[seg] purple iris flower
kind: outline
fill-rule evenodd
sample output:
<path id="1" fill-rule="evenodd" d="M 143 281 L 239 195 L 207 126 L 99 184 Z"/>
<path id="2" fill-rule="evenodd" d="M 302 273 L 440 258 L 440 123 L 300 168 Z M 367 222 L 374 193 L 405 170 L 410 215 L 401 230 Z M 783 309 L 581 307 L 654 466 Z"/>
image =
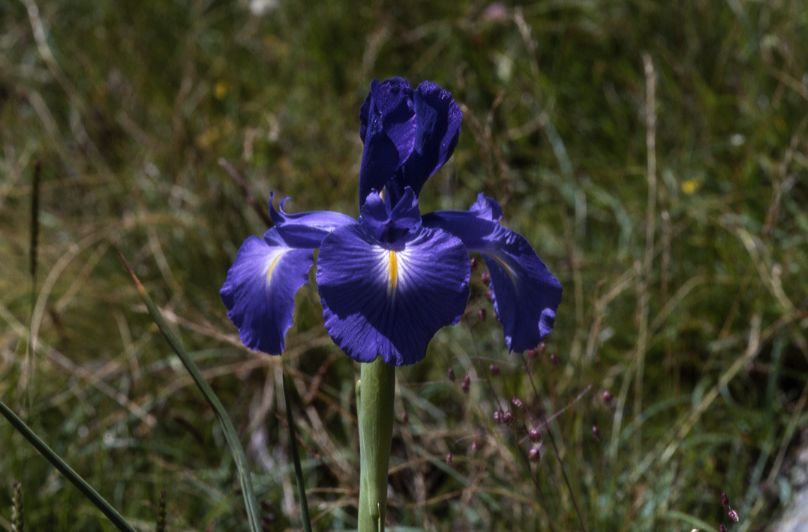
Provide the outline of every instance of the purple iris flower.
<path id="1" fill-rule="evenodd" d="M 424 357 L 429 341 L 439 329 L 460 320 L 469 296 L 470 252 L 482 254 L 490 272 L 494 308 L 504 330 L 505 342 L 510 351 L 522 351 L 536 346 L 551 332 L 562 291 L 560 283 L 545 266 L 525 238 L 501 225 L 502 210 L 495 200 L 481 194 L 468 211 L 439 211 L 421 216 L 417 197 L 426 181 L 449 159 L 457 142 L 463 115 L 449 92 L 426 80 L 414 89 L 403 78 L 394 78 L 373 83 L 360 112 L 360 133 L 364 146 L 359 183 L 360 215 L 358 219 L 333 211 L 287 213 L 284 199 L 276 206 L 270 194 L 270 213 L 275 225 L 260 238 L 251 235 L 243 244 L 220 292 L 231 320 L 238 328 L 242 342 L 248 347 L 275 355 L 284 352 L 284 337 L 293 322 L 295 292 L 306 282 L 314 261 L 313 250 L 319 248 L 316 277 L 326 327 L 332 339 L 350 358 L 367 363 L 381 356 L 386 363 L 397 365 L 413 364 Z"/>

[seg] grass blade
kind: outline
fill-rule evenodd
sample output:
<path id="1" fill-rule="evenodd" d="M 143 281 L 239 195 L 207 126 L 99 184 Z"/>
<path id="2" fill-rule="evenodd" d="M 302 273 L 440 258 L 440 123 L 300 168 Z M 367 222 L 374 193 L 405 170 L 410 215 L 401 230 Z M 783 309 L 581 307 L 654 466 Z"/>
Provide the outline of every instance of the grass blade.
<path id="1" fill-rule="evenodd" d="M 82 494 L 104 513 L 111 522 L 121 531 L 134 532 L 135 530 L 113 506 L 107 501 L 56 453 L 20 418 L 6 405 L 0 400 L 0 412 L 11 424 L 15 429 L 23 435 L 33 447 L 82 492 Z"/>
<path id="2" fill-rule="evenodd" d="M 304 481 L 298 450 L 293 415 L 291 411 L 291 403 L 288 391 L 287 378 L 284 370 L 282 377 L 283 392 L 286 410 L 287 421 L 289 428 L 289 443 L 294 465 L 295 474 L 301 512 L 301 518 L 303 527 L 305 532 L 311 532 L 311 527 Z"/>
<path id="3" fill-rule="evenodd" d="M 149 313 L 163 335 L 179 358 L 214 411 L 222 427 L 227 442 L 236 465 L 251 532 L 261 532 L 259 509 L 254 495 L 251 477 L 247 464 L 246 456 L 236 431 L 226 410 L 193 361 L 185 351 L 179 340 L 172 331 L 121 252 L 119 251 L 120 259 L 130 275 Z"/>

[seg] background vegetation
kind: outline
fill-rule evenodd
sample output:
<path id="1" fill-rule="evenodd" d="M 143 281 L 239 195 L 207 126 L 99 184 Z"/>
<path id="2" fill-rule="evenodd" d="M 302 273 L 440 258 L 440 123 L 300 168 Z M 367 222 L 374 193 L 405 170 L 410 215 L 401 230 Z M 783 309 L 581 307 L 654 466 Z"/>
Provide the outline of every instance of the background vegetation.
<path id="1" fill-rule="evenodd" d="M 267 530 L 299 527 L 280 383 L 283 368 L 293 378 L 296 420 L 313 519 L 320 529 L 353 527 L 359 481 L 353 385 L 358 369 L 326 337 L 315 288 L 304 288 L 283 361 L 242 349 L 217 293 L 241 240 L 266 228 L 259 213 L 270 190 L 294 196 L 291 210 L 332 209 L 355 214 L 359 155 L 358 110 L 371 79 L 397 75 L 440 82 L 464 105 L 464 127 L 454 159 L 423 190 L 423 208 L 465 208 L 481 190 L 503 201 L 507 224 L 526 235 L 566 288 L 552 341 L 533 359 L 506 353 L 477 266 L 468 316 L 433 339 L 426 361 L 400 371 L 390 489 L 390 525 L 438 529 L 579 529 L 579 514 L 589 530 L 716 530 L 722 521 L 735 530 L 765 530 L 793 493 L 787 470 L 807 420 L 808 329 L 808 10 L 800 0 L 653 1 L 549 0 L 517 6 L 471 1 L 245 1 L 23 0 L 0 6 L 0 396 L 138 527 L 151 530 L 165 506 L 169 529 L 240 530 L 246 523 L 233 462 L 213 413 L 151 321 L 113 249 L 121 247 L 233 417 L 249 455 Z M 14 482 L 20 482 L 28 530 L 109 530 L 106 520 L 3 420 L 0 424 L 0 527 L 11 527 Z M 40 167 L 35 286 L 30 271 L 32 186 L 37 163 Z M 725 491 L 742 521 L 732 525 L 718 497 Z M 512 410 L 513 423 L 495 424 L 495 409 Z M 542 441 L 530 442 L 529 427 L 541 428 Z"/>

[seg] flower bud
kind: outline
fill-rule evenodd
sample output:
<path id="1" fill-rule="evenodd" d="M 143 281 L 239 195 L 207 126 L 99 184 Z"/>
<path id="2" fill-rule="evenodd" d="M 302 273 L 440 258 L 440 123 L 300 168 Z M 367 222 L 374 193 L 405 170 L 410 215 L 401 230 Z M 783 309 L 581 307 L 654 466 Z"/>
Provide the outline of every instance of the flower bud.
<path id="1" fill-rule="evenodd" d="M 603 390 L 601 394 L 601 398 L 604 403 L 608 406 L 610 406 L 612 402 L 613 398 L 612 393 L 608 390 Z"/>
<path id="2" fill-rule="evenodd" d="M 739 523 L 740 519 L 738 512 L 734 509 L 730 509 L 727 514 L 729 519 L 735 523 Z"/>
<path id="3" fill-rule="evenodd" d="M 730 502 L 728 497 L 726 493 L 722 492 L 720 498 L 721 505 L 725 508 L 729 506 Z"/>
<path id="4" fill-rule="evenodd" d="M 528 455 L 529 460 L 534 462 L 539 460 L 541 456 L 540 446 L 534 446 L 529 450 Z"/>

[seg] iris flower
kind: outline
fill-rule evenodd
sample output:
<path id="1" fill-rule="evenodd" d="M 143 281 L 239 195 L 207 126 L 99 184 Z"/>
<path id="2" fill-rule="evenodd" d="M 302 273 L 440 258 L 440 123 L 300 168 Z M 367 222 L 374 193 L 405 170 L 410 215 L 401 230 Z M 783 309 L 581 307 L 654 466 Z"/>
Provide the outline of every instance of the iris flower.
<path id="1" fill-rule="evenodd" d="M 293 323 L 295 293 L 307 280 L 314 263 L 314 250 L 319 248 L 316 277 L 326 329 L 333 340 L 352 360 L 369 363 L 381 356 L 386 363 L 397 366 L 416 363 L 424 358 L 429 341 L 440 328 L 460 321 L 469 297 L 470 253 L 481 253 L 490 272 L 493 305 L 504 332 L 504 342 L 510 351 L 522 351 L 536 346 L 551 332 L 563 289 L 524 237 L 501 224 L 503 210 L 494 199 L 481 194 L 468 211 L 439 211 L 421 215 L 417 199 L 427 180 L 447 162 L 456 146 L 463 115 L 449 92 L 426 80 L 413 89 L 405 79 L 393 78 L 380 82 L 374 81 L 360 111 L 360 136 L 364 145 L 359 176 L 359 219 L 334 211 L 286 212 L 284 199 L 277 205 L 270 194 L 270 212 L 274 225 L 260 238 L 252 235 L 243 243 L 220 291 L 230 319 L 237 327 L 244 346 L 271 354 L 283 353 L 286 333 Z"/>

